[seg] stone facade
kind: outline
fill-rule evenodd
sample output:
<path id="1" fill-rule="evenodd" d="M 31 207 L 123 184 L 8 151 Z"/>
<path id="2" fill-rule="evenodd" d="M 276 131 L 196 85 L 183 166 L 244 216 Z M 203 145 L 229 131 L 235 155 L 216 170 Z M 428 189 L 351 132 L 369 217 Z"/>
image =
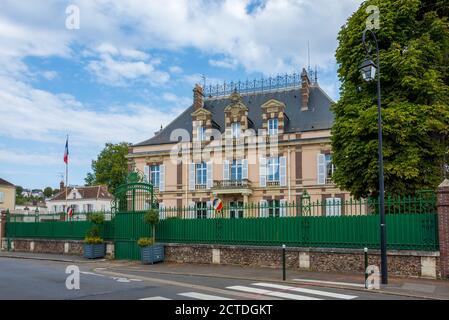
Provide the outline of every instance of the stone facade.
<path id="1" fill-rule="evenodd" d="M 449 181 L 447 178 L 438 188 L 437 196 L 438 202 L 437 201 L 438 213 L 439 241 L 439 245 L 441 257 L 440 262 L 441 274 L 442 278 L 446 279 L 449 278 Z"/>
<path id="2" fill-rule="evenodd" d="M 44 239 L 40 240 L 36 239 L 12 239 L 11 242 L 11 250 L 17 252 L 31 252 L 35 253 L 56 254 L 60 254 L 82 256 L 83 254 L 83 242 L 75 240 L 52 240 Z M 113 256 L 113 250 L 108 250 L 108 255 L 111 259 Z M 110 247 L 111 243 L 107 243 L 107 246 Z"/>
<path id="3" fill-rule="evenodd" d="M 194 263 L 207 264 L 211 263 L 229 265 L 237 265 L 255 267 L 261 267 L 282 268 L 282 252 L 280 248 L 266 247 L 238 246 L 200 245 L 167 244 L 165 248 L 166 261 L 177 263 Z M 364 255 L 363 250 L 346 249 L 294 248 L 288 248 L 286 255 L 286 266 L 290 269 L 340 273 L 364 273 Z M 439 259 L 439 252 L 399 251 L 389 251 L 389 274 L 396 276 L 402 276 L 436 278 L 440 276 Z M 372 250 L 369 254 L 369 265 L 380 266 L 380 253 Z"/>

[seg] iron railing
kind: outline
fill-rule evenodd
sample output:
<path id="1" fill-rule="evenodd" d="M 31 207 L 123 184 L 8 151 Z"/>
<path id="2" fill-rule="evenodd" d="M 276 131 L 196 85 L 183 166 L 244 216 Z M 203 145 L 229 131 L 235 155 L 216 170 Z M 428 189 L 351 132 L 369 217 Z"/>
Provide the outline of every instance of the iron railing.
<path id="1" fill-rule="evenodd" d="M 231 95 L 233 92 L 237 92 L 241 94 L 251 94 L 275 91 L 282 89 L 296 88 L 301 86 L 301 74 L 298 73 L 279 75 L 272 77 L 251 80 L 232 82 L 224 82 L 223 84 L 209 85 L 203 86 L 206 99 L 209 98 L 219 97 Z M 313 71 L 309 71 L 309 79 L 313 84 L 315 81 Z"/>
<path id="2" fill-rule="evenodd" d="M 251 183 L 252 182 L 247 179 L 244 179 L 240 180 L 224 180 L 214 181 L 213 189 L 230 189 L 247 188 L 251 188 Z"/>

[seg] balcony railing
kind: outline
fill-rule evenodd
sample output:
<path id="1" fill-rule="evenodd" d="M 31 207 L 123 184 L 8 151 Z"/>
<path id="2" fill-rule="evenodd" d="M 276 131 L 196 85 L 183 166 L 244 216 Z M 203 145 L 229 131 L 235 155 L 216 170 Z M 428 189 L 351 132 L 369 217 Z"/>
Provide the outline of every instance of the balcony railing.
<path id="1" fill-rule="evenodd" d="M 232 189 L 247 188 L 251 188 L 251 183 L 248 179 L 244 179 L 242 180 L 230 180 L 214 181 L 214 189 Z"/>

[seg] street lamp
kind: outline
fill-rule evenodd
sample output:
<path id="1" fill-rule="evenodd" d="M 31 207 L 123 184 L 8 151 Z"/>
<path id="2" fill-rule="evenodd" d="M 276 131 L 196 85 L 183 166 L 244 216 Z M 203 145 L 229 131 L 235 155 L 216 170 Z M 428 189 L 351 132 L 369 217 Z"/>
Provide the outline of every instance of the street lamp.
<path id="1" fill-rule="evenodd" d="M 364 80 L 368 82 L 375 80 L 377 73 L 377 85 L 378 107 L 378 140 L 379 184 L 379 190 L 380 196 L 379 200 L 380 212 L 380 230 L 381 252 L 381 281 L 384 285 L 388 284 L 387 253 L 386 224 L 384 202 L 384 175 L 383 158 L 382 127 L 381 104 L 380 68 L 379 57 L 379 47 L 376 35 L 371 29 L 365 29 L 362 39 L 367 55 L 367 56 L 360 66 L 360 71 Z M 373 47 L 372 42 L 366 38 L 368 32 L 371 35 L 375 45 L 377 57 L 377 65 L 370 58 L 371 51 Z"/>

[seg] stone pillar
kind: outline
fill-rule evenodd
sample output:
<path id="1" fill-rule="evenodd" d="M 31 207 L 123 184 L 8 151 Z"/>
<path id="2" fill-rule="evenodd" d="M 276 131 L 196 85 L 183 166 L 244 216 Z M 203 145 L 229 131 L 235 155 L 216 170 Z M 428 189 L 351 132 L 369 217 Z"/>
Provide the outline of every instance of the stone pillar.
<path id="1" fill-rule="evenodd" d="M 4 214 L 0 214 L 0 251 L 3 247 L 3 239 L 6 235 L 6 224 L 7 216 Z"/>
<path id="2" fill-rule="evenodd" d="M 441 276 L 444 280 L 449 278 L 449 180 L 446 179 L 438 186 L 437 197 L 438 224 L 439 234 L 440 261 Z"/>

